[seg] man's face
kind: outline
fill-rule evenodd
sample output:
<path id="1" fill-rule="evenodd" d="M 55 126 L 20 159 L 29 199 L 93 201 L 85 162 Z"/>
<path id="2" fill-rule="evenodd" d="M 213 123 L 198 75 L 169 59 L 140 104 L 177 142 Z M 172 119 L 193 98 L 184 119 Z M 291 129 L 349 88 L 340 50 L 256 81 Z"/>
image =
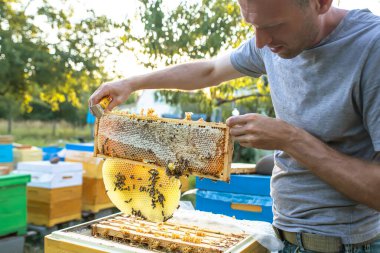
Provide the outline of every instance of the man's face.
<path id="1" fill-rule="evenodd" d="M 301 7 L 296 4 L 294 0 L 238 0 L 241 8 L 242 15 L 246 21 L 254 26 L 256 31 L 256 44 L 259 49 L 267 45 L 272 52 L 277 54 L 281 57 L 287 59 L 293 58 L 300 54 L 303 50 L 313 46 L 316 42 L 316 38 L 319 32 L 318 20 L 318 16 L 311 6 Z"/>

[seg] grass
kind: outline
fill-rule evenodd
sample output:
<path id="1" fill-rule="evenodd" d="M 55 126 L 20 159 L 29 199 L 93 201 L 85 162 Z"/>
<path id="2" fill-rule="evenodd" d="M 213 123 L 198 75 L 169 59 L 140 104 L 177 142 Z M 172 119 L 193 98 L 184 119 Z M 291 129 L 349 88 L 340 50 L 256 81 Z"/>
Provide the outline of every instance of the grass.
<path id="1" fill-rule="evenodd" d="M 12 132 L 11 134 L 14 138 L 14 142 L 27 145 L 40 146 L 49 146 L 54 145 L 63 147 L 67 143 L 75 143 L 80 142 L 79 139 L 81 139 L 87 142 L 93 141 L 92 132 L 92 126 L 88 125 L 81 127 L 76 127 L 66 122 L 62 121 L 56 123 L 55 134 L 53 134 L 54 125 L 52 122 L 32 121 L 16 121 L 12 123 Z M 6 120 L 0 120 L 0 135 L 8 135 L 7 131 L 8 123 Z"/>

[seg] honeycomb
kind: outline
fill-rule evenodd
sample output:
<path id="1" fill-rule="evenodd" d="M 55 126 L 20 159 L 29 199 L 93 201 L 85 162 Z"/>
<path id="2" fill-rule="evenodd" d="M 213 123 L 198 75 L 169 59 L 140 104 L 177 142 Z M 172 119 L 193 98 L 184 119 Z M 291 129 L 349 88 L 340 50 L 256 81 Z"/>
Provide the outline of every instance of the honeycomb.
<path id="1" fill-rule="evenodd" d="M 165 168 L 168 175 L 179 177 L 184 174 L 191 174 L 214 179 L 228 181 L 232 154 L 232 143 L 227 125 L 221 123 L 197 122 L 187 119 L 179 120 L 160 118 L 148 110 L 148 114 L 144 116 L 142 111 L 140 115 L 117 112 L 107 112 L 97 121 L 95 134 L 96 138 L 95 149 L 95 155 L 106 157 L 116 157 L 136 161 L 152 163 Z"/>
<path id="2" fill-rule="evenodd" d="M 165 221 L 171 218 L 173 213 L 179 206 L 181 182 L 178 178 L 166 176 L 165 169 L 151 164 L 147 164 L 116 158 L 107 158 L 104 162 L 102 170 L 103 178 L 107 194 L 116 207 L 126 214 L 134 215 L 150 221 L 158 222 Z"/>
<path id="3" fill-rule="evenodd" d="M 165 222 L 155 223 L 143 220 L 140 217 L 120 215 L 113 218 L 106 219 L 92 225 L 92 234 L 93 236 L 125 243 L 143 248 L 149 248 L 155 252 L 188 253 L 218 253 L 229 252 L 230 248 L 244 240 L 249 235 L 242 233 L 230 233 L 200 228 L 196 226 L 175 223 L 173 222 Z"/>

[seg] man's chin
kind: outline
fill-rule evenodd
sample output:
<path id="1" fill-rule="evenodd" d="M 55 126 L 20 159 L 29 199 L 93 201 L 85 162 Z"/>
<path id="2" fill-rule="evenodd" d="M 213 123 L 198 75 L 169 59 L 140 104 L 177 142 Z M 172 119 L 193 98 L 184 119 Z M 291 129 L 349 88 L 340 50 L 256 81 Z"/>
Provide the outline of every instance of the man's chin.
<path id="1" fill-rule="evenodd" d="M 285 50 L 276 54 L 281 58 L 286 59 L 292 59 L 298 56 L 301 52 L 295 52 L 285 51 Z"/>

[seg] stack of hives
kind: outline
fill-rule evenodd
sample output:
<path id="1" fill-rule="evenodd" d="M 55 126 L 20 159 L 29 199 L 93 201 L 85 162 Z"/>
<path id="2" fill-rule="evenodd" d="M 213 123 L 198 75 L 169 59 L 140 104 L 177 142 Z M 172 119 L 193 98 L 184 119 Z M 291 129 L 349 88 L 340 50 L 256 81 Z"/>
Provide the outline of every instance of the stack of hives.
<path id="1" fill-rule="evenodd" d="M 28 145 L 19 144 L 15 144 L 13 148 L 14 166 L 15 164 L 15 168 L 19 162 L 38 161 L 42 161 L 43 153 L 41 148 L 36 147 Z"/>
<path id="2" fill-rule="evenodd" d="M 36 161 L 32 162 L 19 162 L 17 172 L 23 174 L 30 174 L 32 179 L 27 188 L 28 208 L 28 223 L 50 227 L 57 224 L 69 221 L 81 219 L 81 206 L 82 184 L 82 167 L 81 163 L 61 162 L 55 164 L 45 161 Z"/>
<path id="3" fill-rule="evenodd" d="M 13 141 L 13 137 L 9 135 L 0 135 L 0 175 L 4 175 L 8 174 L 12 171 L 13 167 L 13 154 L 12 150 L 13 144 L 12 146 Z"/>
<path id="4" fill-rule="evenodd" d="M 93 144 L 66 144 L 66 152 L 65 161 L 78 162 L 82 164 L 83 168 L 83 181 L 82 204 L 82 210 L 96 213 L 103 209 L 109 208 L 114 206 L 107 195 L 103 181 L 102 170 L 103 163 L 103 159 L 99 158 L 93 157 Z"/>

